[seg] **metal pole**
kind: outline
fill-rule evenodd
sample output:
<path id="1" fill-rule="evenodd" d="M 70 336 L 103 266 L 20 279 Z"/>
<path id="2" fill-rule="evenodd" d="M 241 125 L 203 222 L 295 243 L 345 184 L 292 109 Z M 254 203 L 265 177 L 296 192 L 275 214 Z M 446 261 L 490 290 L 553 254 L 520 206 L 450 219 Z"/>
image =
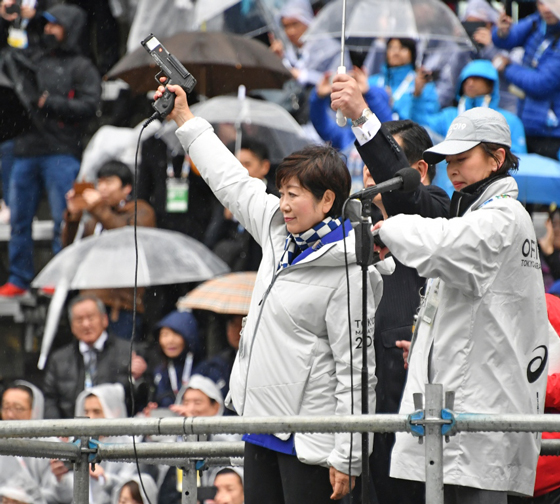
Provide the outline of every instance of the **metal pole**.
<path id="1" fill-rule="evenodd" d="M 136 445 L 136 452 L 139 458 L 178 458 L 182 459 L 191 458 L 222 457 L 242 457 L 244 454 L 244 442 L 183 442 L 179 443 L 141 443 Z M 131 443 L 123 444 L 99 443 L 96 458 L 96 460 L 135 460 L 135 452 Z"/>
<path id="2" fill-rule="evenodd" d="M 7 455 L 27 457 L 46 458 L 53 458 L 74 461 L 80 457 L 80 448 L 74 444 L 52 441 L 40 441 L 29 439 L 0 439 L 0 455 Z"/>
<path id="3" fill-rule="evenodd" d="M 89 504 L 89 470 L 88 453 L 86 450 L 88 447 L 89 438 L 85 436 L 80 438 L 79 445 L 80 450 L 80 455 L 74 463 L 74 472 L 73 499 L 74 504 Z"/>
<path id="4" fill-rule="evenodd" d="M 219 433 L 260 433 L 327 432 L 331 433 L 342 432 L 408 432 L 408 415 L 390 414 L 381 415 L 310 416 L 242 417 L 208 417 L 145 419 L 134 418 L 126 419 L 90 419 L 86 422 L 74 419 L 52 420 L 4 421 L 0 422 L 0 438 L 13 437 L 46 437 L 51 436 L 70 437 L 77 436 L 166 435 L 210 434 Z M 556 430 L 560 432 L 560 418 L 556 418 Z M 547 431 L 555 431 L 554 426 Z"/>
<path id="5" fill-rule="evenodd" d="M 197 504 L 197 475 L 194 461 L 190 460 L 183 466 L 182 493 L 182 504 Z"/>
<path id="6" fill-rule="evenodd" d="M 440 384 L 426 384 L 425 407 L 425 449 L 426 457 L 425 461 L 426 473 L 426 503 L 433 504 L 443 504 L 443 440 L 441 420 L 441 414 L 443 406 L 443 386 Z"/>

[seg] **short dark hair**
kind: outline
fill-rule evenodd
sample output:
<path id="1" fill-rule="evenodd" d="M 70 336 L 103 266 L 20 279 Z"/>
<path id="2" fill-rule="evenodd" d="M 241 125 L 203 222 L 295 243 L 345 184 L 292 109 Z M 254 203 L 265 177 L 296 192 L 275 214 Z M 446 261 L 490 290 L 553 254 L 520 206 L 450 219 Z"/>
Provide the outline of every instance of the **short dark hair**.
<path id="1" fill-rule="evenodd" d="M 488 156 L 495 160 L 499 164 L 499 160 L 496 154 L 496 151 L 501 148 L 505 150 L 506 155 L 503 163 L 494 174 L 493 176 L 497 176 L 501 175 L 508 174 L 512 171 L 517 171 L 519 164 L 519 159 L 516 155 L 512 153 L 510 147 L 503 145 L 495 143 L 485 142 L 481 142 L 480 145 Z"/>
<path id="2" fill-rule="evenodd" d="M 326 190 L 331 189 L 335 195 L 335 200 L 327 216 L 335 218 L 341 215 L 344 202 L 350 194 L 351 176 L 345 163 L 337 151 L 332 146 L 319 146 L 315 145 L 306 147 L 286 157 L 279 165 L 276 174 L 276 185 L 278 189 L 286 182 L 295 177 L 304 188 L 310 191 L 317 200 L 321 200 Z"/>
<path id="3" fill-rule="evenodd" d="M 416 42 L 413 38 L 406 38 L 392 37 L 387 40 L 387 48 L 392 40 L 396 40 L 400 42 L 401 45 L 409 50 L 411 54 L 411 64 L 416 67 L 416 59 L 417 55 Z"/>
<path id="4" fill-rule="evenodd" d="M 252 153 L 262 161 L 266 161 L 270 160 L 269 150 L 267 146 L 263 143 L 253 138 L 246 136 L 242 138 L 240 149 L 250 150 Z"/>
<path id="5" fill-rule="evenodd" d="M 433 146 L 433 143 L 425 128 L 410 120 L 400 120 L 396 121 L 390 121 L 383 123 L 391 135 L 398 135 L 402 140 L 402 144 L 403 151 L 408 161 L 411 165 L 423 159 L 423 152 Z M 428 164 L 428 168 L 427 175 L 431 184 L 435 176 L 436 172 L 436 168 L 435 164 Z"/>
<path id="6" fill-rule="evenodd" d="M 68 306 L 68 313 L 69 321 L 72 322 L 73 315 L 72 312 L 74 306 L 82 302 L 89 300 L 93 301 L 96 305 L 101 315 L 103 316 L 107 314 L 106 308 L 102 301 L 96 296 L 93 294 L 80 294 L 71 300 Z"/>
<path id="7" fill-rule="evenodd" d="M 136 481 L 132 480 L 130 480 L 123 485 L 119 493 L 120 498 L 120 494 L 125 487 L 129 489 L 131 496 L 134 501 L 139 503 L 144 504 L 140 490 L 140 486 L 139 485 Z"/>
<path id="8" fill-rule="evenodd" d="M 34 394 L 31 388 L 27 386 L 20 383 L 15 382 L 8 385 L 4 391 L 3 394 L 8 390 L 11 390 L 16 389 L 27 393 L 29 397 L 30 406 L 31 408 L 33 407 L 34 399 Z"/>
<path id="9" fill-rule="evenodd" d="M 118 177 L 121 181 L 123 187 L 127 185 L 133 186 L 133 176 L 131 171 L 129 167 L 125 164 L 119 161 L 115 160 L 111 160 L 102 165 L 99 169 L 97 173 L 97 178 L 105 178 L 109 177 L 114 176 Z"/>

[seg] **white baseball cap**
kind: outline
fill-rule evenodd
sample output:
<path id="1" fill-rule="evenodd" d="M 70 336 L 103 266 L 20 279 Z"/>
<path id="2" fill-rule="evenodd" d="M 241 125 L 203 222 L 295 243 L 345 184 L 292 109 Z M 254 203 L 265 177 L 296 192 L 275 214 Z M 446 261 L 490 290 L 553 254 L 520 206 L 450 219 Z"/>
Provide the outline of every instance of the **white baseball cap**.
<path id="1" fill-rule="evenodd" d="M 477 146 L 482 142 L 494 143 L 511 147 L 511 135 L 509 126 L 504 116 L 500 113 L 492 109 L 484 107 L 477 107 L 469 110 L 460 115 L 451 123 L 446 137 L 444 141 L 426 150 L 423 155 L 424 160 L 430 164 L 435 164 L 441 161 L 447 156 L 463 153 Z"/>

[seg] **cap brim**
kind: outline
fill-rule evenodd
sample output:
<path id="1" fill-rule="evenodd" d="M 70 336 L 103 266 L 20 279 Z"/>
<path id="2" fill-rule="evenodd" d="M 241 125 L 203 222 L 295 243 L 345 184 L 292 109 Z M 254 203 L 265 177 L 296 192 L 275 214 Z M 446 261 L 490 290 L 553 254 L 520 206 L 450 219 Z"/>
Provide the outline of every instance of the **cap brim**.
<path id="1" fill-rule="evenodd" d="M 444 141 L 424 151 L 423 156 L 424 160 L 430 164 L 436 164 L 443 160 L 447 156 L 459 154 L 467 151 L 475 147 L 481 143 L 480 141 L 450 140 L 444 140 Z"/>
<path id="2" fill-rule="evenodd" d="M 59 22 L 57 18 L 48 12 L 44 12 L 43 15 L 43 16 L 47 21 L 48 22 L 55 24 L 59 24 Z"/>

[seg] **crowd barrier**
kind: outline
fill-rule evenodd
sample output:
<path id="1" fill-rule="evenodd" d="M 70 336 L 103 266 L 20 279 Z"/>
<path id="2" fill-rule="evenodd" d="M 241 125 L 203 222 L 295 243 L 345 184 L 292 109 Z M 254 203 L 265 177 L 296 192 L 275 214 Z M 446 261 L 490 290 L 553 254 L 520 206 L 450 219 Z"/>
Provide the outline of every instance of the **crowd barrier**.
<path id="1" fill-rule="evenodd" d="M 133 461 L 137 458 L 144 463 L 172 465 L 183 468 L 182 504 L 197 504 L 197 470 L 214 465 L 240 465 L 243 454 L 243 443 L 192 441 L 198 435 L 248 433 L 337 432 L 408 432 L 424 444 L 426 456 L 426 503 L 443 504 L 443 448 L 445 439 L 460 431 L 525 432 L 560 432 L 560 415 L 490 415 L 453 412 L 453 393 L 443 394 L 442 384 L 427 384 L 424 395 L 415 396 L 416 412 L 410 415 L 389 414 L 317 417 L 304 416 L 255 418 L 245 417 L 228 417 L 95 419 L 0 421 L 0 455 L 53 458 L 71 461 L 74 465 L 74 504 L 87 504 L 89 497 L 89 464 L 104 460 Z M 136 443 L 114 444 L 99 442 L 97 436 L 183 436 L 187 441 L 172 443 Z M 546 440 L 542 442 L 541 455 L 560 455 L 560 440 Z M 53 436 L 76 438 L 73 443 L 28 439 Z"/>

